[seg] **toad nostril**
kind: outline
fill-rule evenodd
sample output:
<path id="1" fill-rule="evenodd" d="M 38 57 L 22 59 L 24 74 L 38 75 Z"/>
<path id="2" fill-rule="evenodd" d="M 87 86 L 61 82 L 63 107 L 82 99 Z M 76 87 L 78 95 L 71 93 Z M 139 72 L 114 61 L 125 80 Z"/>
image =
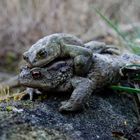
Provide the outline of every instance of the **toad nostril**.
<path id="1" fill-rule="evenodd" d="M 28 56 L 25 54 L 23 54 L 23 58 L 24 60 L 28 60 Z"/>

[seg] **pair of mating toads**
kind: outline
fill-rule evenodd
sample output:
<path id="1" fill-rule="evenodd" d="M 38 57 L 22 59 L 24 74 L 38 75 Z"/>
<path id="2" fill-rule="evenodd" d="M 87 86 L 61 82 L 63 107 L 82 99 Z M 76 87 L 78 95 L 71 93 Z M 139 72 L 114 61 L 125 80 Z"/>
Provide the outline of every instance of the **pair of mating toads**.
<path id="1" fill-rule="evenodd" d="M 113 84 L 120 82 L 122 76 L 119 70 L 126 65 L 130 64 L 134 64 L 140 61 L 140 56 L 132 54 L 119 54 L 119 50 L 114 47 L 101 42 L 92 41 L 85 44 L 78 38 L 72 35 L 60 33 L 56 34 L 52 34 L 43 38 L 38 41 L 33 45 L 23 55 L 24 60 L 26 61 L 28 66 L 24 66 L 21 71 L 18 77 L 18 81 L 20 85 L 28 87 L 26 91 L 30 96 L 30 99 L 32 99 L 34 93 L 39 93 L 43 91 L 52 92 L 52 91 L 59 92 L 63 92 L 72 91 L 71 98 L 67 101 L 62 102 L 61 107 L 60 105 L 59 111 L 76 111 L 82 109 L 89 98 L 93 92 L 106 86 L 109 86 Z"/>

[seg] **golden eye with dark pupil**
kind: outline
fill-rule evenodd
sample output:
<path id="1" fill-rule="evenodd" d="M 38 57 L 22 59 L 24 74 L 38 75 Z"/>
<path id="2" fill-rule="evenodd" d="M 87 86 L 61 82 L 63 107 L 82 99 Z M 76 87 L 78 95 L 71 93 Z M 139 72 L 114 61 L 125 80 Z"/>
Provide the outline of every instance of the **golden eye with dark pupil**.
<path id="1" fill-rule="evenodd" d="M 31 73 L 33 78 L 36 79 L 40 79 L 42 76 L 41 72 L 39 71 L 32 71 L 32 73 Z"/>
<path id="2" fill-rule="evenodd" d="M 44 50 L 40 50 L 42 51 L 38 52 L 38 56 L 42 58 L 42 57 L 46 57 L 47 56 L 47 52 Z"/>

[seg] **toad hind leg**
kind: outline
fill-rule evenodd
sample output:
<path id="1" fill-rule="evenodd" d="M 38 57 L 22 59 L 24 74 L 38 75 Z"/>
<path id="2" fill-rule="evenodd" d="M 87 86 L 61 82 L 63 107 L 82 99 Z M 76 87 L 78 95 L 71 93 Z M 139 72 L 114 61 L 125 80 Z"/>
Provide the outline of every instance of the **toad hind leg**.
<path id="1" fill-rule="evenodd" d="M 81 110 L 83 107 L 85 103 L 86 103 L 93 91 L 93 84 L 91 80 L 87 78 L 78 77 L 74 77 L 71 81 L 72 85 L 74 88 L 74 90 L 69 100 L 67 101 L 62 102 L 62 104 L 59 109 L 60 112 L 75 111 Z"/>

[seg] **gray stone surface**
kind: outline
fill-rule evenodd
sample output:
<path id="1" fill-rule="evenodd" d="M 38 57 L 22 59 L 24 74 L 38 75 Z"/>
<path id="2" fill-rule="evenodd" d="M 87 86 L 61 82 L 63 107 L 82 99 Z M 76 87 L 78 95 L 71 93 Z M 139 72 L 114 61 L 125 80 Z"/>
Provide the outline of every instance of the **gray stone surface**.
<path id="1" fill-rule="evenodd" d="M 69 97 L 60 96 L 62 97 L 52 96 L 42 101 L 37 100 L 33 101 L 27 101 L 29 100 L 21 101 L 16 101 L 4 102 L 0 103 L 0 140 L 15 140 L 25 140 L 28 138 L 35 140 L 41 140 L 48 139 L 46 140 L 52 139 L 50 140 L 58 139 L 83 140 L 110 140 L 115 139 L 111 136 L 113 131 L 122 132 L 128 132 L 133 129 L 137 122 L 137 120 L 134 103 L 131 98 L 125 95 L 121 94 L 114 93 L 111 90 L 107 93 L 102 93 L 94 94 L 91 98 L 89 103 L 89 107 L 85 108 L 85 110 L 77 113 L 61 114 L 57 111 L 60 104 L 60 101 L 64 100 Z M 8 109 L 10 107 L 15 107 L 18 109 L 23 109 L 23 112 L 18 112 L 12 111 Z"/>

